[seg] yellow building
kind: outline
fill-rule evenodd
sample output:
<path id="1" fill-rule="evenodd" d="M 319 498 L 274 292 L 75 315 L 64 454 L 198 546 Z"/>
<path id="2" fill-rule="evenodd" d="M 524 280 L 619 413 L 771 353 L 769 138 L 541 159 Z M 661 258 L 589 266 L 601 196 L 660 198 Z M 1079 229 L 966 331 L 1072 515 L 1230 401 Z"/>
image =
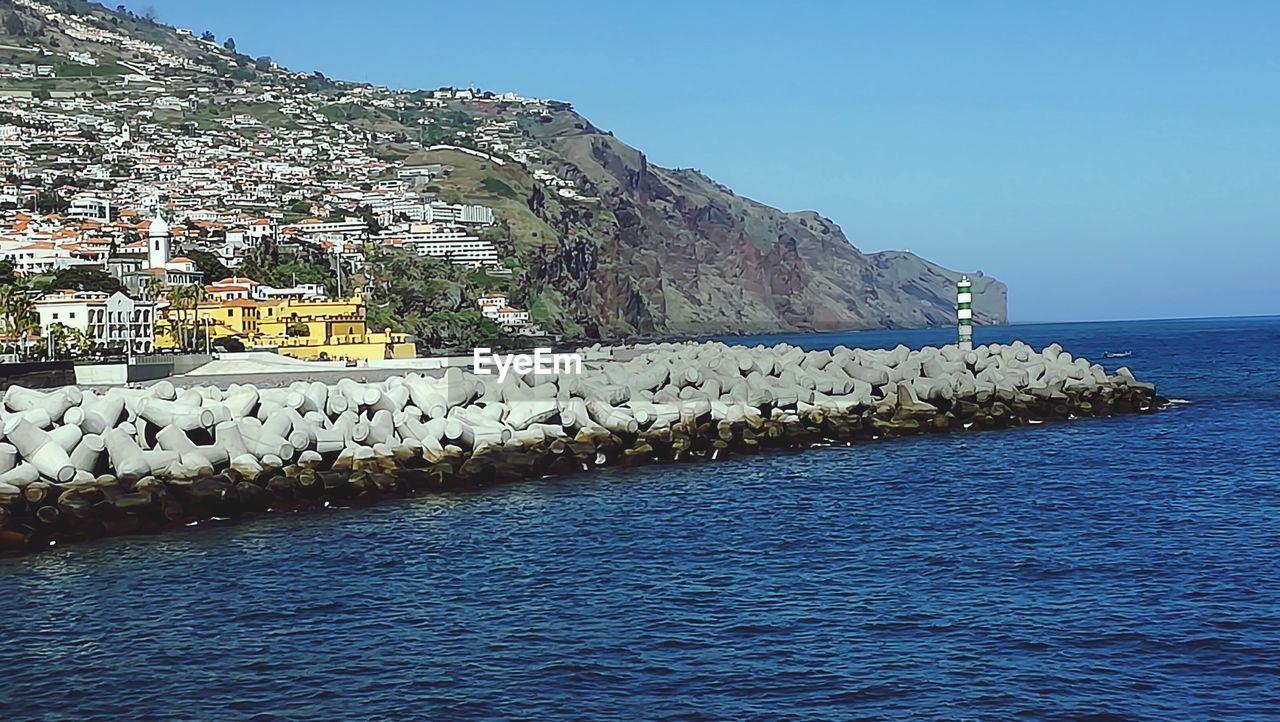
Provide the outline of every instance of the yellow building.
<path id="1" fill-rule="evenodd" d="M 242 298 L 201 301 L 194 312 L 175 311 L 171 305 L 157 325 L 157 346 L 170 348 L 177 345 L 174 328 L 177 323 L 195 331 L 193 337 L 202 342 L 207 331 L 211 344 L 226 338 L 236 337 L 248 348 L 277 350 L 279 354 L 307 360 L 373 360 L 389 358 L 411 358 L 416 356 L 416 346 L 406 334 L 393 333 L 388 329 L 378 332 L 368 331 L 366 319 L 367 306 L 362 296 L 357 293 L 350 298 L 309 300 L 281 299 L 259 301 Z"/>

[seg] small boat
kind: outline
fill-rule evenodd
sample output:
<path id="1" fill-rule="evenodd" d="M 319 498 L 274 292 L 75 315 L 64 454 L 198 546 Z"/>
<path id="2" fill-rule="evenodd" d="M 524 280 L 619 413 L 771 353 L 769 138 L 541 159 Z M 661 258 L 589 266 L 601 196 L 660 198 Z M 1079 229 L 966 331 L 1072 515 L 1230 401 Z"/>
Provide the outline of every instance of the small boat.
<path id="1" fill-rule="evenodd" d="M 1113 359 L 1117 359 L 1128 358 L 1132 355 L 1132 351 L 1125 351 L 1121 352 L 1104 352 L 1104 358 Z"/>

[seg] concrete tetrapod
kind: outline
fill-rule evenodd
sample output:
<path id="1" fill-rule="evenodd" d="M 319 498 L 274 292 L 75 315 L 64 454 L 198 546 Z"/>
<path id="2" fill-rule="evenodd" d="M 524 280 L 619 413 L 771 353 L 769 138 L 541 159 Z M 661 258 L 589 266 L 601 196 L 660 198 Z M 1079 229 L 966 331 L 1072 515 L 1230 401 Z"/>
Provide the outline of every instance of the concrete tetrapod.
<path id="1" fill-rule="evenodd" d="M 65 450 L 50 433 L 38 428 L 22 417 L 15 416 L 7 418 L 3 427 L 4 435 L 16 449 L 23 459 L 35 467 L 41 476 L 57 482 L 68 482 L 74 479 L 76 470 Z"/>
<path id="2" fill-rule="evenodd" d="M 4 392 L 1 413 L 5 438 L 0 444 L 0 541 L 72 538 L 155 528 L 219 514 L 409 493 L 448 485 L 520 478 L 600 466 L 702 458 L 915 433 L 1010 426 L 1040 420 L 1152 411 L 1162 404 L 1154 389 L 1123 367 L 1113 374 L 1054 345 L 1039 352 L 1022 343 L 975 347 L 805 350 L 791 345 L 736 347 L 715 343 L 656 343 L 634 347 L 628 360 L 608 361 L 615 350 L 598 348 L 591 353 L 604 365 L 568 376 L 476 376 L 452 366 L 439 379 L 412 374 L 371 383 L 345 379 L 335 384 L 297 381 L 287 387 L 259 389 L 249 384 L 176 388 L 168 381 L 143 389 L 37 391 L 14 386 Z M 48 506 L 60 494 L 69 494 L 65 508 Z"/>

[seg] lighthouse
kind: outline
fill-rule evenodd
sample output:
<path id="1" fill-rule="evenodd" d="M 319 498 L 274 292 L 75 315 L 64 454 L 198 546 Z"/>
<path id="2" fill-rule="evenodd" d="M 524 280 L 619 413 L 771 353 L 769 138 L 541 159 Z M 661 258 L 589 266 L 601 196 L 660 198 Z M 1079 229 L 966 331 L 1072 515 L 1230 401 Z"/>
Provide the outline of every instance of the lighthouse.
<path id="1" fill-rule="evenodd" d="M 972 304 L 971 281 L 963 274 L 957 283 L 957 318 L 958 346 L 963 351 L 972 350 Z"/>
<path id="2" fill-rule="evenodd" d="M 162 216 L 157 215 L 151 222 L 148 229 L 148 267 L 165 269 L 170 259 L 170 235 L 169 226 Z"/>

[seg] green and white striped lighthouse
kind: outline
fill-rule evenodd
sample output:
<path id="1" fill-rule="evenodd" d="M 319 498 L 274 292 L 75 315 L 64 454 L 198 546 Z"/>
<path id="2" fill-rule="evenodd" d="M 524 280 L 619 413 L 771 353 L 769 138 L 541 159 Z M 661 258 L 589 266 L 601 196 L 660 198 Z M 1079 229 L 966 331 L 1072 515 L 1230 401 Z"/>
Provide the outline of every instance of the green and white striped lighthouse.
<path id="1" fill-rule="evenodd" d="M 972 337 L 972 304 L 971 281 L 963 274 L 957 283 L 957 315 L 958 345 L 961 350 L 966 351 L 972 350 L 973 346 Z"/>

